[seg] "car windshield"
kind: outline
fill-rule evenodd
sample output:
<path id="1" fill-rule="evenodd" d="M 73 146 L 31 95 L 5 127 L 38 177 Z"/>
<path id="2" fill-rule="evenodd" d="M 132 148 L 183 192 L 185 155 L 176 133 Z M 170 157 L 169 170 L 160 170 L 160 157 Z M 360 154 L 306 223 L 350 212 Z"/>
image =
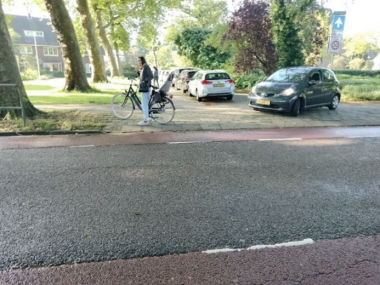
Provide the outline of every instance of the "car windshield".
<path id="1" fill-rule="evenodd" d="M 215 80 L 226 79 L 230 79 L 229 75 L 226 73 L 208 73 L 207 75 L 206 73 L 205 79 L 208 80 Z"/>
<path id="2" fill-rule="evenodd" d="M 188 73 L 188 77 L 191 78 L 192 78 L 197 71 L 192 71 Z"/>
<path id="3" fill-rule="evenodd" d="M 306 77 L 308 72 L 304 69 L 281 69 L 276 72 L 266 79 L 265 81 L 284 82 L 299 82 L 303 81 Z"/>

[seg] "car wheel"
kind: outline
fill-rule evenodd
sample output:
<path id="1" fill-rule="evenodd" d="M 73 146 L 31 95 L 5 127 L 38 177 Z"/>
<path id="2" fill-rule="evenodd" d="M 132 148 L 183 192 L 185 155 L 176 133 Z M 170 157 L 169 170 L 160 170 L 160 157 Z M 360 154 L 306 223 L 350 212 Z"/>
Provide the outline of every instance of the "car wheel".
<path id="1" fill-rule="evenodd" d="M 200 96 L 199 98 L 198 91 L 197 89 L 196 92 L 196 98 L 198 102 L 202 101 L 202 99 Z"/>
<path id="2" fill-rule="evenodd" d="M 231 95 L 227 96 L 226 97 L 227 100 L 232 100 L 233 96 Z"/>
<path id="3" fill-rule="evenodd" d="M 334 95 L 330 104 L 328 107 L 330 110 L 334 110 L 337 109 L 337 108 L 339 104 L 340 100 L 338 95 Z"/>
<path id="4" fill-rule="evenodd" d="M 296 100 L 293 105 L 292 107 L 291 114 L 291 115 L 296 116 L 298 116 L 300 114 L 301 104 L 300 99 L 296 99 Z"/>

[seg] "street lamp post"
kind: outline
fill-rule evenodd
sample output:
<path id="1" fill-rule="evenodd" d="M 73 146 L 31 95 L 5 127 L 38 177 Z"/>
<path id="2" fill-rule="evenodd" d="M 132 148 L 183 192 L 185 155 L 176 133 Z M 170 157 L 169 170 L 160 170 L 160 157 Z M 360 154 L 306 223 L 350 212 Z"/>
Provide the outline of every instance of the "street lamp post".
<path id="1" fill-rule="evenodd" d="M 40 67 L 39 63 L 38 52 L 36 40 L 36 33 L 34 30 L 33 35 L 34 40 L 35 54 L 37 66 L 38 75 L 38 79 L 40 79 Z"/>

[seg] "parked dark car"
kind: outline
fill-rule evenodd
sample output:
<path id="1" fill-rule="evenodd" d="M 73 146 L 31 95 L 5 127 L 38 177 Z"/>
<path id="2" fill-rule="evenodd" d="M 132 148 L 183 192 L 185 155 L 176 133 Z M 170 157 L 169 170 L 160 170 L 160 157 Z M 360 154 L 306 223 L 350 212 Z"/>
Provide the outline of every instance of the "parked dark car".
<path id="1" fill-rule="evenodd" d="M 339 83 L 334 73 L 330 70 L 325 68 L 305 67 L 294 67 L 281 69 L 277 71 L 263 81 L 253 87 L 251 92 L 248 96 L 250 106 L 255 110 L 270 110 L 282 112 L 289 112 L 296 117 L 303 110 L 315 107 L 327 106 L 330 110 L 335 110 L 340 102 L 341 92 L 339 87 Z"/>
<path id="2" fill-rule="evenodd" d="M 188 84 L 191 79 L 193 76 L 198 70 L 183 70 L 180 74 L 178 79 L 176 83 L 176 89 L 178 90 L 182 90 L 183 93 L 186 93 L 188 90 Z"/>

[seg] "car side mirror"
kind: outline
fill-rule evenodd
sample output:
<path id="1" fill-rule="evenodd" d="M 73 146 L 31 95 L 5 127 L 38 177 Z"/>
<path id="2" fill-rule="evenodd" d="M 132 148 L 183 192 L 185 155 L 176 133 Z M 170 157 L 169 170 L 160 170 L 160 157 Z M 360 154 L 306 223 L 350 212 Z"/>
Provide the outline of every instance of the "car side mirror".
<path id="1" fill-rule="evenodd" d="M 317 81 L 313 80 L 309 80 L 308 84 L 311 86 L 318 84 L 317 83 Z"/>

